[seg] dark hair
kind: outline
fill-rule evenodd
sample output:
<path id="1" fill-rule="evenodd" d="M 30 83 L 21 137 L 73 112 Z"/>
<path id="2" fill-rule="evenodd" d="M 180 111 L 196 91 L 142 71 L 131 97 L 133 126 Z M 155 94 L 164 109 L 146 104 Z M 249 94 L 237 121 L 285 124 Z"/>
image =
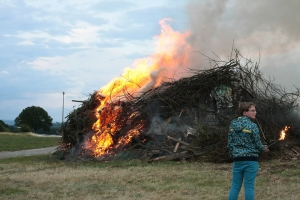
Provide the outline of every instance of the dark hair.
<path id="1" fill-rule="evenodd" d="M 243 116 L 243 112 L 245 111 L 249 111 L 249 109 L 251 106 L 255 106 L 256 105 L 252 102 L 240 102 L 239 105 L 238 111 L 241 116 Z"/>

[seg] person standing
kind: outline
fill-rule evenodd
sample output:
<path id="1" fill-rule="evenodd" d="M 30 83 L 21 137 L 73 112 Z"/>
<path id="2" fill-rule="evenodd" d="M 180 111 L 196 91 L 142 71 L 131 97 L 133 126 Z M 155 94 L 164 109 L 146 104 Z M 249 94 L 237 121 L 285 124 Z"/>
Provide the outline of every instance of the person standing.
<path id="1" fill-rule="evenodd" d="M 268 147 L 267 145 L 263 145 L 260 139 L 259 130 L 257 124 L 252 121 L 256 118 L 256 113 L 255 104 L 252 102 L 240 102 L 238 110 L 241 116 L 236 119 L 232 120 L 229 127 L 228 138 L 228 142 L 227 146 L 229 151 L 230 156 L 233 160 L 232 176 L 231 187 L 228 199 L 231 200 L 237 200 L 242 184 L 244 184 L 245 194 L 245 200 L 254 200 L 255 193 L 254 189 L 256 176 L 259 168 L 258 161 L 259 153 L 269 151 Z"/>

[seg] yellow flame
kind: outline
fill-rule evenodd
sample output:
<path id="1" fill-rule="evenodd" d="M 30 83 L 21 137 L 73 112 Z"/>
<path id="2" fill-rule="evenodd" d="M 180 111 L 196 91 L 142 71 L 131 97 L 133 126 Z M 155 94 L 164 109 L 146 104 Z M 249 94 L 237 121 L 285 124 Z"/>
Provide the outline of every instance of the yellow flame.
<path id="1" fill-rule="evenodd" d="M 287 132 L 290 127 L 289 126 L 285 126 L 284 130 L 281 131 L 279 140 L 284 140 L 286 135 L 286 130 Z"/>

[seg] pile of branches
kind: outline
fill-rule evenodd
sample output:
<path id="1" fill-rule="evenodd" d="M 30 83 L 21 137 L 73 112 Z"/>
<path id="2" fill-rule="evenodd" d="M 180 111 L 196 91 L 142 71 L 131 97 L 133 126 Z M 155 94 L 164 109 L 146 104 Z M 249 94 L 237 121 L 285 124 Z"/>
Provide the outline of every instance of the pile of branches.
<path id="1" fill-rule="evenodd" d="M 192 76 L 166 82 L 155 88 L 149 90 L 138 97 L 132 98 L 132 96 L 122 103 L 122 112 L 119 117 L 115 118 L 114 123 L 119 124 L 117 137 L 129 130 L 139 126 L 139 122 L 143 122 L 143 129 L 138 137 L 134 137 L 129 145 L 115 152 L 116 156 L 105 156 L 100 159 L 140 159 L 150 161 L 204 158 L 208 160 L 218 162 L 230 160 L 226 146 L 228 129 L 231 120 L 238 116 L 237 110 L 239 102 L 250 101 L 256 103 L 257 115 L 257 123 L 260 129 L 263 143 L 268 144 L 277 140 L 280 132 L 286 126 L 290 127 L 286 141 L 293 141 L 290 147 L 297 153 L 295 148 L 299 146 L 298 140 L 300 131 L 298 103 L 300 92 L 296 87 L 294 92 L 287 93 L 285 89 L 269 80 L 265 79 L 259 69 L 258 64 L 241 56 L 236 49 L 234 59 L 223 61 L 210 60 L 213 65 L 209 70 L 191 70 Z M 82 154 L 82 141 L 91 134 L 93 123 L 97 120 L 94 112 L 101 102 L 96 96 L 96 92 L 87 100 L 82 102 L 81 106 L 69 114 L 63 128 L 63 134 L 61 147 L 58 153 L 63 159 L 73 157 L 84 159 L 91 159 L 91 154 Z M 268 157 L 275 157 L 282 153 L 278 147 L 283 145 L 274 145 L 274 150 Z"/>

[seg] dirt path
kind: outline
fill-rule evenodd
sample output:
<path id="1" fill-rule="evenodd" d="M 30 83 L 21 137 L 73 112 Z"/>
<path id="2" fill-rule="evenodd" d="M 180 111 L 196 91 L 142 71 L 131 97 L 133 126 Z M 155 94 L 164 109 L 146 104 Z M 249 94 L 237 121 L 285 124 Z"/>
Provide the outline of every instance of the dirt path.
<path id="1" fill-rule="evenodd" d="M 35 149 L 26 150 L 16 151 L 4 151 L 0 152 L 0 159 L 3 158 L 15 157 L 26 156 L 38 155 L 45 154 L 50 154 L 54 152 L 58 146 L 55 146 L 51 147 Z"/>

